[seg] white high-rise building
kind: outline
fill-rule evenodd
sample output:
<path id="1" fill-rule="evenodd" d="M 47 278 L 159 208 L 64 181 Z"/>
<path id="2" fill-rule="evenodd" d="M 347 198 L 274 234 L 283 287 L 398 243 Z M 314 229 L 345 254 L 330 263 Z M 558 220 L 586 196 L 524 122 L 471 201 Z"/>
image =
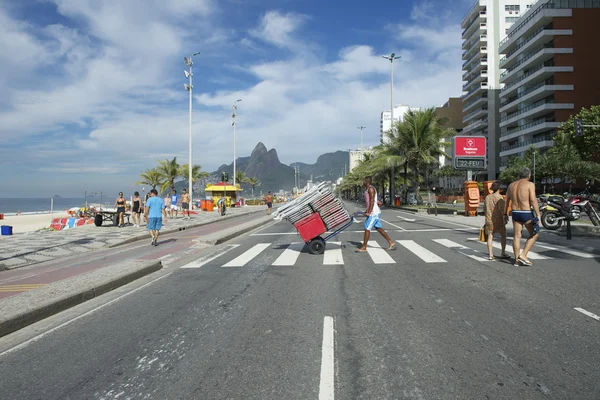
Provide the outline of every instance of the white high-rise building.
<path id="1" fill-rule="evenodd" d="M 496 179 L 499 170 L 500 102 L 499 96 L 501 87 L 500 77 L 504 70 L 500 68 L 499 44 L 506 36 L 510 27 L 538 0 L 477 0 L 462 21 L 463 56 L 463 92 L 463 121 L 466 125 L 462 133 L 468 135 L 482 135 L 487 136 L 488 150 L 488 180 Z"/>
<path id="2" fill-rule="evenodd" d="M 385 132 L 390 131 L 391 127 L 391 115 L 390 111 L 384 111 L 381 113 L 380 124 L 380 141 L 382 142 L 387 141 L 384 134 Z M 420 108 L 412 108 L 408 106 L 404 105 L 395 105 L 394 108 L 394 122 L 404 122 L 404 115 L 410 110 L 419 112 Z"/>

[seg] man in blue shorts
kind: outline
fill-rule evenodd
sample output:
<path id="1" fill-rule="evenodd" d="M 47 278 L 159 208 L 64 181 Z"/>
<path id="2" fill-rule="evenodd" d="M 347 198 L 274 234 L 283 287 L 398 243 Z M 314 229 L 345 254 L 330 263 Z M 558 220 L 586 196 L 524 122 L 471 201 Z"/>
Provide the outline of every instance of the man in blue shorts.
<path id="1" fill-rule="evenodd" d="M 375 229 L 386 239 L 389 245 L 387 250 L 391 250 L 395 248 L 395 242 L 391 240 L 387 233 L 382 228 L 380 217 L 381 211 L 378 204 L 377 192 L 372 183 L 372 177 L 366 176 L 363 182 L 363 186 L 367 189 L 365 193 L 365 197 L 367 209 L 364 214 L 367 218 L 364 224 L 364 241 L 361 247 L 356 249 L 356 252 L 366 252 L 371 230 Z"/>
<path id="2" fill-rule="evenodd" d="M 145 208 L 145 215 L 147 222 L 147 227 L 152 238 L 151 245 L 157 246 L 157 241 L 159 236 L 159 232 L 162 226 L 163 218 L 165 223 L 167 222 L 167 218 L 164 201 L 161 197 L 159 197 L 156 189 L 152 189 L 150 193 L 150 197 L 146 203 Z"/>

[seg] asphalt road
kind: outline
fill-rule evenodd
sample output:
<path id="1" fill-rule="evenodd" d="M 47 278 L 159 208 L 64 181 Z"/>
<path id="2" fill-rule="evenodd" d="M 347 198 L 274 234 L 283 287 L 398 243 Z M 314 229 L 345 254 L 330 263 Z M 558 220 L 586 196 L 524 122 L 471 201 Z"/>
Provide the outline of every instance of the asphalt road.
<path id="1" fill-rule="evenodd" d="M 374 232 L 369 254 L 353 252 L 362 239 L 361 220 L 329 242 L 325 255 L 308 255 L 292 225 L 280 222 L 170 264 L 162 272 L 110 296 L 101 296 L 93 308 L 79 307 L 18 335 L 0 339 L 0 399 L 320 399 L 600 399 L 600 322 L 593 317 L 600 314 L 600 256 L 553 246 L 534 247 L 533 267 L 514 267 L 511 262 L 486 261 L 485 246 L 469 239 L 477 238 L 478 229 L 387 209 L 383 213 L 384 227 L 399 246 L 388 253 L 375 247 L 386 247 L 385 241 Z M 18 343 L 28 333 L 30 340 Z"/>

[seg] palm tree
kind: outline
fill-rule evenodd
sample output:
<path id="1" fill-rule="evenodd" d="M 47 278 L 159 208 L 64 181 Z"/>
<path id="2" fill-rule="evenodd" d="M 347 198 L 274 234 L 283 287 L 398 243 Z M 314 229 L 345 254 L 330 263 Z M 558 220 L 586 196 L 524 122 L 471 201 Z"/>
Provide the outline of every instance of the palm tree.
<path id="1" fill-rule="evenodd" d="M 248 183 L 248 178 L 243 171 L 236 171 L 236 184 L 239 184 L 241 187 L 241 184 L 246 183 Z"/>
<path id="2" fill-rule="evenodd" d="M 160 174 L 156 169 L 146 169 L 140 175 L 141 180 L 136 184 L 141 185 L 150 185 L 154 190 L 158 186 L 163 184 L 162 176 Z"/>
<path id="3" fill-rule="evenodd" d="M 195 164 L 192 168 L 192 183 L 195 183 L 200 180 L 206 179 L 210 174 L 207 172 L 201 170 L 201 165 Z M 180 166 L 179 176 L 189 179 L 189 164 L 185 164 Z"/>
<path id="4" fill-rule="evenodd" d="M 245 178 L 247 179 L 247 183 L 251 186 L 252 190 L 252 198 L 254 201 L 254 191 L 255 187 L 260 186 L 262 182 L 255 177 L 251 177 L 253 178 Z"/>
<path id="5" fill-rule="evenodd" d="M 174 189 L 175 180 L 182 175 L 179 173 L 181 172 L 180 167 L 177 161 L 176 156 L 171 160 L 166 159 L 158 161 L 159 165 L 158 164 L 157 170 L 162 178 L 163 179 L 163 183 L 161 187 L 161 192 L 165 192 L 168 189 Z"/>

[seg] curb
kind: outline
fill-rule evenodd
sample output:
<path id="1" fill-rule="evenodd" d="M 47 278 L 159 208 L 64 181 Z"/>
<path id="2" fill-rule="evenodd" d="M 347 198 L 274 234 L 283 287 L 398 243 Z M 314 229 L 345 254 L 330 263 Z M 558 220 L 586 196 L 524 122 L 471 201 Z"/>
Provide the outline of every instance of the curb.
<path id="1" fill-rule="evenodd" d="M 187 226 L 177 228 L 173 228 L 161 230 L 161 235 L 179 232 L 179 231 L 184 230 L 191 229 L 207 225 L 221 221 L 255 214 L 260 212 L 264 212 L 264 210 L 257 210 L 245 214 L 235 215 L 226 215 L 219 219 L 211 221 L 200 223 L 194 224 Z M 115 248 L 127 244 L 133 243 L 138 241 L 147 239 L 149 235 L 142 235 L 130 238 L 118 243 L 111 245 L 105 247 L 107 248 Z"/>
<path id="2" fill-rule="evenodd" d="M 107 274 L 107 270 L 121 270 L 124 263 L 115 265 L 52 283 L 40 288 L 4 299 L 0 301 L 0 337 L 4 336 L 77 305 L 132 282 L 142 277 L 162 269 L 162 263 L 158 261 L 136 261 L 134 267 L 124 273 L 119 274 L 115 272 L 113 276 L 109 276 L 96 282 L 90 282 L 94 277 Z M 32 305 L 26 305 L 27 299 L 32 303 L 39 303 Z M 72 289 L 73 285 L 77 289 Z"/>

